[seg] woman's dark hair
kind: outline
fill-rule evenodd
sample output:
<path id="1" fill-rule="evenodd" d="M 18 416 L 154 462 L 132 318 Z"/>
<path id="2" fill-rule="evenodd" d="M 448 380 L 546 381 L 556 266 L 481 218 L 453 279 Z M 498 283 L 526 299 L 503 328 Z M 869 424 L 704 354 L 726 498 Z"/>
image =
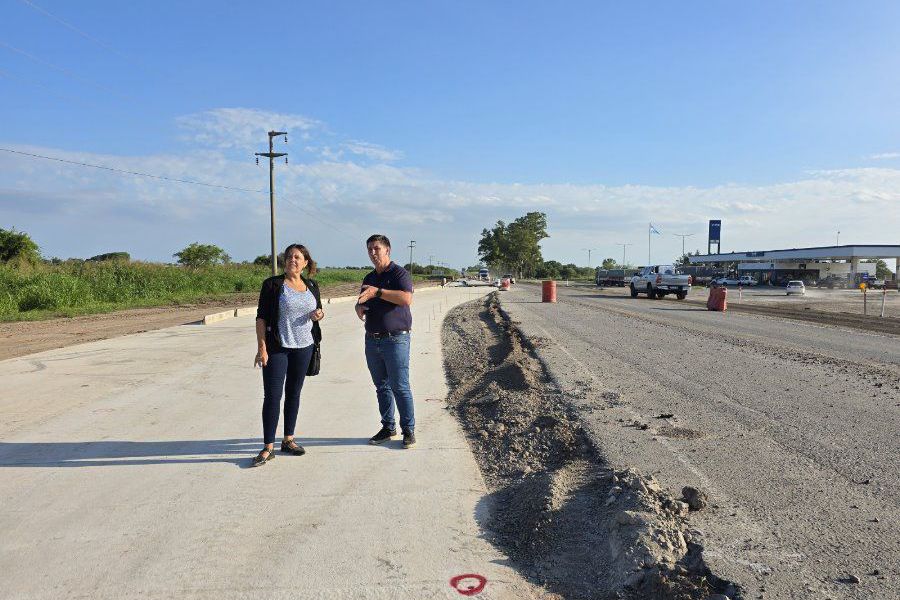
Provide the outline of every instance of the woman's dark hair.
<path id="1" fill-rule="evenodd" d="M 296 249 L 301 253 L 307 262 L 308 276 L 313 278 L 317 272 L 317 267 L 316 263 L 312 258 L 307 248 L 301 244 L 290 244 L 285 250 L 283 255 L 286 264 L 290 250 Z"/>
<path id="2" fill-rule="evenodd" d="M 377 241 L 383 243 L 390 250 L 391 246 L 389 239 L 385 235 L 379 234 L 374 234 L 369 237 L 366 242 L 366 246 L 373 242 Z"/>

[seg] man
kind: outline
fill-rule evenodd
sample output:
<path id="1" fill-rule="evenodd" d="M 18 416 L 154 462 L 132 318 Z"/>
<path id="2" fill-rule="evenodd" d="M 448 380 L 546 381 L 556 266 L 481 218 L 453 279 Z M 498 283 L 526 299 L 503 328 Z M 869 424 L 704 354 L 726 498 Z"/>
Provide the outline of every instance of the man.
<path id="1" fill-rule="evenodd" d="M 376 391 L 381 418 L 382 428 L 369 440 L 369 444 L 378 445 L 391 439 L 397 435 L 394 407 L 396 405 L 403 437 L 403 448 L 411 448 L 416 445 L 413 397 L 409 383 L 410 336 L 412 318 L 410 309 L 413 293 L 412 277 L 406 270 L 392 261 L 390 257 L 391 246 L 388 237 L 376 233 L 367 239 L 367 249 L 369 258 L 375 268 L 364 279 L 356 307 L 357 316 L 365 322 L 365 354 L 367 363 Z"/>

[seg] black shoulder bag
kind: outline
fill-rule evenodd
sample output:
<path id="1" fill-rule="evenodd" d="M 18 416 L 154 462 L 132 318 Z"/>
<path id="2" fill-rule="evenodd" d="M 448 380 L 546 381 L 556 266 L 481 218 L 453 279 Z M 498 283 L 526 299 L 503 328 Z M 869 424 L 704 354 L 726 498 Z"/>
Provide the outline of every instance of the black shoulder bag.
<path id="1" fill-rule="evenodd" d="M 321 340 L 321 329 L 318 322 L 314 322 L 312 331 L 314 342 L 314 348 L 312 356 L 310 360 L 306 375 L 313 376 L 320 374 L 321 356 L 320 344 Z M 315 289 L 314 293 L 317 303 L 317 309 L 322 307 L 318 286 L 314 283 Z M 308 288 L 310 282 L 307 282 Z"/>
<path id="2" fill-rule="evenodd" d="M 321 356 L 320 343 L 315 341 L 313 353 L 310 361 L 306 375 L 309 376 L 314 376 L 319 374 L 320 370 Z"/>

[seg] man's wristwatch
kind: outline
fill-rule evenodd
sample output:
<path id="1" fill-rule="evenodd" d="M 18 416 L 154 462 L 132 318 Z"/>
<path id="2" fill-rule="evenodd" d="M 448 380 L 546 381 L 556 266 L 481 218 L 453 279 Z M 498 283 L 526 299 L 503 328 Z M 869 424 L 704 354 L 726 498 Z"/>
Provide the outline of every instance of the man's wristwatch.
<path id="1" fill-rule="evenodd" d="M 377 298 L 381 298 L 382 296 L 383 290 L 380 288 L 378 288 L 375 293 L 375 297 Z"/>

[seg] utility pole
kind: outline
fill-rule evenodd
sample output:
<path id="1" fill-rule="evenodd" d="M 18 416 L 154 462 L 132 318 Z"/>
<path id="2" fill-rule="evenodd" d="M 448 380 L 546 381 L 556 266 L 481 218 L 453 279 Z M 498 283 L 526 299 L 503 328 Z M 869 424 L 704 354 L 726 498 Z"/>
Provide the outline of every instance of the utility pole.
<path id="1" fill-rule="evenodd" d="M 413 273 L 413 249 L 416 245 L 416 241 L 415 240 L 411 240 L 409 245 L 410 251 L 410 259 L 409 264 L 410 268 L 409 270 L 411 276 Z"/>
<path id="2" fill-rule="evenodd" d="M 257 157 L 261 156 L 269 158 L 269 176 L 270 198 L 270 223 L 271 245 L 272 275 L 277 275 L 277 257 L 275 231 L 275 195 L 274 172 L 274 158 L 283 156 L 287 156 L 287 153 L 277 153 L 273 151 L 273 138 L 284 135 L 287 144 L 287 132 L 273 131 L 268 131 L 268 139 L 269 153 L 254 153 Z M 258 157 L 256 160 L 258 165 L 259 160 Z M 287 165 L 287 158 L 285 158 L 285 162 Z"/>
<path id="3" fill-rule="evenodd" d="M 839 240 L 840 232 L 838 229 L 836 239 L 836 246 L 839 246 Z"/>
<path id="4" fill-rule="evenodd" d="M 622 246 L 623 250 L 623 256 L 622 267 L 625 268 L 626 262 L 626 250 L 627 246 L 634 245 L 630 243 L 617 243 L 616 245 Z"/>
<path id="5" fill-rule="evenodd" d="M 696 234 L 692 233 L 690 234 L 673 234 L 674 236 L 681 237 L 682 241 L 682 257 L 685 253 L 685 238 L 688 237 L 695 235 Z"/>
<path id="6" fill-rule="evenodd" d="M 597 249 L 588 248 L 586 248 L 581 250 L 586 251 L 587 251 L 588 255 L 588 265 L 589 269 L 592 266 L 591 261 L 591 252 Z"/>

